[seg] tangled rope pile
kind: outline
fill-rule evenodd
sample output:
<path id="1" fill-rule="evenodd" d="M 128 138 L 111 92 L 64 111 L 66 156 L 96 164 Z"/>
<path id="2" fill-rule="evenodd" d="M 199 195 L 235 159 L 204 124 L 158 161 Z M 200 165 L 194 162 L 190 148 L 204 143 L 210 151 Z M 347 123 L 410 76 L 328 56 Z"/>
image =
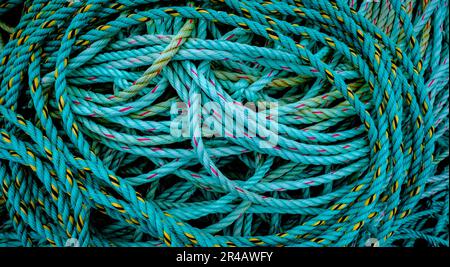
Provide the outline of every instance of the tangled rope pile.
<path id="1" fill-rule="evenodd" d="M 1 0 L 0 5 L 1 52 L 0 84 L 0 246 L 64 246 L 68 240 L 75 240 L 83 246 L 363 246 L 372 237 L 382 246 L 449 245 L 448 103 L 449 93 L 449 24 L 447 0 L 412 0 L 366 1 L 342 0 L 195 0 L 189 1 L 109 0 Z M 248 118 L 236 115 L 233 121 L 248 128 L 261 117 L 268 117 L 265 126 L 260 124 L 254 136 L 239 136 L 226 126 L 222 136 L 204 134 L 209 130 L 201 126 L 208 114 L 201 107 L 208 102 L 214 103 L 213 116 L 215 125 L 221 125 L 219 110 L 229 106 L 253 115 Z M 172 130 L 181 102 L 187 106 L 188 135 L 174 135 Z M 276 102 L 277 118 L 246 106 L 252 102 Z M 257 144 L 276 136 L 277 142 L 265 147 Z M 10 18 L 20 13 L 20 18 L 15 22 Z"/>

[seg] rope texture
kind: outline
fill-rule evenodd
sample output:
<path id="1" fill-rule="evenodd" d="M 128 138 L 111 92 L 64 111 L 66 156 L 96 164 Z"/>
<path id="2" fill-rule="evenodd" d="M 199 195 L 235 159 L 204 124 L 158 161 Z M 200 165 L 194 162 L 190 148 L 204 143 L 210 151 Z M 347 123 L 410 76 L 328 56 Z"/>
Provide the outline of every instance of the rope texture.
<path id="1" fill-rule="evenodd" d="M 83 246 L 365 246 L 368 239 L 375 238 L 384 246 L 413 246 L 421 242 L 431 246 L 449 246 L 449 130 L 448 112 L 449 108 L 449 17 L 447 0 L 389 0 L 384 1 L 324 0 L 201 0 L 195 1 L 109 0 L 1 0 L 0 5 L 0 246 L 64 246 L 68 240 L 74 239 Z M 212 101 L 219 111 L 232 104 L 233 109 L 251 113 L 250 119 L 238 115 L 234 120 L 237 125 L 252 125 L 266 113 L 252 111 L 242 104 L 258 101 L 276 102 L 278 115 L 253 136 L 236 137 L 232 129 L 225 127 L 223 136 L 208 136 L 202 125 L 208 115 L 200 107 Z M 171 135 L 171 126 L 176 119 L 172 106 L 179 101 L 187 106 L 190 136 Z M 260 142 L 276 135 L 278 142 L 269 148 L 257 146 Z M 212 117 L 221 126 L 220 114 Z M 10 20 L 18 12 L 21 19 Z M 269 126 L 277 126 L 276 134 Z"/>

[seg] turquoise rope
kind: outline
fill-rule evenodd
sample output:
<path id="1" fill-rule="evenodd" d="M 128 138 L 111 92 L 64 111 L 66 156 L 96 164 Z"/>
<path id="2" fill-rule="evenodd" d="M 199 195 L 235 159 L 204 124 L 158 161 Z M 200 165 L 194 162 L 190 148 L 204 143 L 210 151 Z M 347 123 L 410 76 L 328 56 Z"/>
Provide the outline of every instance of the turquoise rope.
<path id="1" fill-rule="evenodd" d="M 448 173 L 449 141 L 448 101 L 449 97 L 449 25 L 447 0 L 356 1 L 350 0 L 213 0 L 209 1 L 103 0 L 70 1 L 62 0 L 5 0 L 0 3 L 0 200 L 0 246 L 65 246 L 66 241 L 76 239 L 79 246 L 294 246 L 311 247 L 334 246 L 365 246 L 369 238 L 376 238 L 381 246 L 414 246 L 419 239 L 431 246 L 449 246 L 449 177 Z M 267 111 L 253 111 L 246 104 L 259 101 L 277 103 L 276 119 Z M 184 105 L 188 136 L 174 134 L 173 126 Z M 224 121 L 231 119 L 237 129 L 255 129 L 254 136 L 241 136 Z M 222 126 L 221 136 L 202 126 L 207 121 Z M 265 148 L 259 145 L 268 139 L 277 141 Z M 17 23 L 8 20 L 14 12 L 21 18 Z M 230 104 L 237 117 L 223 112 Z M 201 107 L 211 102 L 211 116 Z M 270 117 L 263 126 L 257 122 Z"/>

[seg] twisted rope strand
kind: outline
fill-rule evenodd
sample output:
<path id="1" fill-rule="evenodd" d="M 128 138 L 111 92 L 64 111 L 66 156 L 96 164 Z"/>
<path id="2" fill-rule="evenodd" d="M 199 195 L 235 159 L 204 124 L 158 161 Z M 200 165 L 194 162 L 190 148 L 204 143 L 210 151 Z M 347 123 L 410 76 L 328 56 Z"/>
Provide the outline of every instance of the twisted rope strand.
<path id="1" fill-rule="evenodd" d="M 365 246 L 368 238 L 376 238 L 381 246 L 414 246 L 419 239 L 431 246 L 449 246 L 449 180 L 448 169 L 449 147 L 449 24 L 447 0 L 418 1 L 414 0 L 361 1 L 333 0 L 213 0 L 209 1 L 103 0 L 68 1 L 64 0 L 1 0 L 0 9 L 0 246 L 62 246 L 74 238 L 80 246 Z"/>

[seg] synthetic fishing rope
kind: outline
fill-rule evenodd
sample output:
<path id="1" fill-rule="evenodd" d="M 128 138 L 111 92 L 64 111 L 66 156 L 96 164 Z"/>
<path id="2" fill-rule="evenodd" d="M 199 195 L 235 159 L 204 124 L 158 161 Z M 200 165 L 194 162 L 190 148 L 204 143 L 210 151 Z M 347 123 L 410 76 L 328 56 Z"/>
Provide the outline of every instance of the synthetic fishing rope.
<path id="1" fill-rule="evenodd" d="M 0 246 L 64 246 L 69 239 L 83 246 L 363 246 L 373 237 L 382 246 L 415 246 L 419 240 L 431 246 L 449 246 L 448 102 L 449 26 L 447 0 L 356 1 L 352 0 L 280 0 L 276 1 L 220 0 L 165 1 L 149 0 L 33 0 L 2 0 L 0 7 Z"/>

